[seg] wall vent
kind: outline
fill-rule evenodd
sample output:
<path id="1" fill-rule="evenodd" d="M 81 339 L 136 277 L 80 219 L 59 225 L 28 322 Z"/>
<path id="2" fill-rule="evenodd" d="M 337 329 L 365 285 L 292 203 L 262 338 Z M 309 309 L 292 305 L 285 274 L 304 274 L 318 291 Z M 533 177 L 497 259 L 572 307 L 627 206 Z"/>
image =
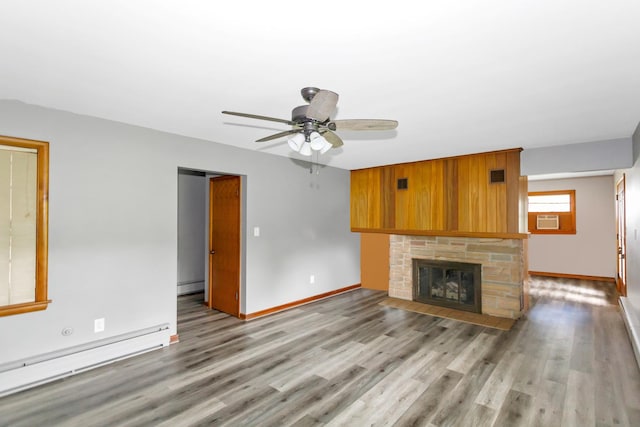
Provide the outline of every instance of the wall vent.
<path id="1" fill-rule="evenodd" d="M 490 173 L 490 183 L 504 183 L 505 181 L 505 170 L 503 169 L 500 169 L 496 170 L 491 170 Z"/>
<path id="2" fill-rule="evenodd" d="M 399 178 L 397 181 L 397 189 L 400 190 L 404 190 L 408 189 L 408 178 Z"/>

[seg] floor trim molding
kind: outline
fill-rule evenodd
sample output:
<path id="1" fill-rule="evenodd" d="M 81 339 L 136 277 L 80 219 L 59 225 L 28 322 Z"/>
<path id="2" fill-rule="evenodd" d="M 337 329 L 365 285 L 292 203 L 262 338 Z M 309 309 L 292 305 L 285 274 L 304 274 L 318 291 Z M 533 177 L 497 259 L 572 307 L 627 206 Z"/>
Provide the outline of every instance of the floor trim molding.
<path id="1" fill-rule="evenodd" d="M 626 327 L 638 366 L 640 369 L 640 335 L 638 329 L 636 329 L 638 325 L 634 324 L 631 311 L 628 307 L 627 297 L 619 297 L 619 304 L 621 308 L 621 312 L 624 323 Z"/>
<path id="2" fill-rule="evenodd" d="M 245 314 L 241 312 L 239 318 L 243 320 L 250 320 L 278 312 L 282 311 L 313 302 L 346 292 L 361 288 L 361 284 L 357 284 L 310 297 L 285 304 L 267 309 L 252 313 Z"/>

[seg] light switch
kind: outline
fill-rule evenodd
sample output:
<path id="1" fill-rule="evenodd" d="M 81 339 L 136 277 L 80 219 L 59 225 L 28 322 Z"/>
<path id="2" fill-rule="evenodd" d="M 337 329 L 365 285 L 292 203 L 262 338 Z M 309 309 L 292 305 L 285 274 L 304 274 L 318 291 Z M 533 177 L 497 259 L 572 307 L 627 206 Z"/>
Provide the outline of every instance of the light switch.
<path id="1" fill-rule="evenodd" d="M 260 228 L 256 226 L 255 228 L 254 226 L 253 233 L 254 237 L 259 237 L 260 235 Z"/>

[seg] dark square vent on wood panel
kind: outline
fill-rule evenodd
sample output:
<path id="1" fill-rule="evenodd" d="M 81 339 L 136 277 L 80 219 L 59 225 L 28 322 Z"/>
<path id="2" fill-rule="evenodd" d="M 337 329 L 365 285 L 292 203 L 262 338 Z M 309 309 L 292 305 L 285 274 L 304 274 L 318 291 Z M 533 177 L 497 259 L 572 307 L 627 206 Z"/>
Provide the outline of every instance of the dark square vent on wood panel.
<path id="1" fill-rule="evenodd" d="M 404 190 L 408 189 L 408 178 L 399 178 L 397 181 L 397 189 L 400 190 Z"/>
<path id="2" fill-rule="evenodd" d="M 500 169 L 496 170 L 491 170 L 490 173 L 490 183 L 504 183 L 505 181 L 505 170 L 503 169 Z"/>

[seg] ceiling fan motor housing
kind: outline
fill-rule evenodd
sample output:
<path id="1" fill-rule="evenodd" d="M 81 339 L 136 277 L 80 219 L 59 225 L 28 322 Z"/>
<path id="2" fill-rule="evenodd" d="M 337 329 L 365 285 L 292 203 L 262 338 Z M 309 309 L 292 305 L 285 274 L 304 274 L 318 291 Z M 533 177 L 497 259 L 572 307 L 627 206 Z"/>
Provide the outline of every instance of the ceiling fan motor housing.
<path id="1" fill-rule="evenodd" d="M 304 100 L 309 103 L 313 98 L 320 90 L 319 88 L 315 87 L 306 87 L 301 90 L 301 94 Z"/>
<path id="2" fill-rule="evenodd" d="M 292 110 L 292 116 L 291 120 L 294 122 L 299 123 L 301 123 L 308 119 L 307 118 L 306 114 L 309 107 L 309 105 L 304 105 L 296 107 Z"/>

